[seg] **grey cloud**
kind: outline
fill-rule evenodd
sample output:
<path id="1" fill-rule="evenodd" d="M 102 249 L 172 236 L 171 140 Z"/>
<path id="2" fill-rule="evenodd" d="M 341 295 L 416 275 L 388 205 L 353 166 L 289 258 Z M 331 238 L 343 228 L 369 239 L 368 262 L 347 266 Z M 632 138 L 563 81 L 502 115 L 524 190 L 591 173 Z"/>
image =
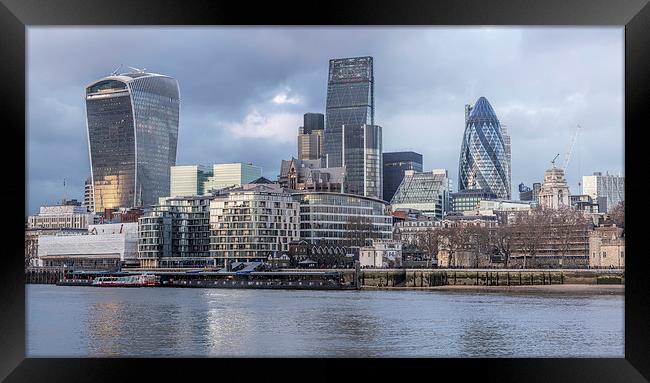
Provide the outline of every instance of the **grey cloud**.
<path id="1" fill-rule="evenodd" d="M 501 121 L 508 126 L 512 142 L 514 192 L 518 183 L 540 181 L 553 156 L 566 150 L 575 123 L 584 127 L 577 150 L 567 172 L 572 185 L 577 185 L 580 173 L 623 171 L 623 28 L 475 28 L 375 27 L 201 28 L 115 28 L 31 27 L 28 31 L 28 212 L 33 212 L 59 193 L 51 190 L 65 178 L 70 180 L 69 194 L 80 198 L 89 166 L 83 108 L 83 86 L 113 71 L 120 63 L 174 76 L 179 81 L 182 101 L 177 163 L 250 162 L 263 166 L 265 177 L 275 178 L 280 160 L 296 154 L 295 141 L 288 143 L 261 137 L 236 137 L 226 126 L 243 123 L 252 110 L 265 117 L 324 111 L 329 58 L 370 55 L 374 56 L 376 123 L 384 127 L 384 151 L 413 150 L 424 154 L 425 169 L 447 168 L 456 183 L 458 155 L 464 125 L 464 105 L 486 95 Z M 275 104 L 271 99 L 288 87 L 291 95 L 300 98 L 300 104 Z M 285 128 L 297 133 L 297 125 Z"/>

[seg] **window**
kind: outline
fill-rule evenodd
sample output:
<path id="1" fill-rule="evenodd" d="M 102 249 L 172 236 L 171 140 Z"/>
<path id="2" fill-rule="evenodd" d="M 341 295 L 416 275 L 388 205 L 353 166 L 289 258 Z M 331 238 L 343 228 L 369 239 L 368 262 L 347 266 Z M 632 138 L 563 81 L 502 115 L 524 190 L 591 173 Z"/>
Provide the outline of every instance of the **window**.
<path id="1" fill-rule="evenodd" d="M 606 252 L 603 252 L 603 258 L 607 257 L 606 256 Z"/>

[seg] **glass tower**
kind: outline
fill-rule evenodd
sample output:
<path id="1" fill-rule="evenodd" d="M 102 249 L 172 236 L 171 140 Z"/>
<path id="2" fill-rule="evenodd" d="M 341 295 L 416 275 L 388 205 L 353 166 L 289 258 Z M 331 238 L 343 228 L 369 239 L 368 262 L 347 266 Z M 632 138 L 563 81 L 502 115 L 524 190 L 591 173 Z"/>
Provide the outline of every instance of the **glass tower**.
<path id="1" fill-rule="evenodd" d="M 470 189 L 478 189 L 493 193 L 499 198 L 509 200 L 511 196 L 509 152 L 509 140 L 504 139 L 499 121 L 491 105 L 485 97 L 480 97 L 474 106 L 466 105 L 465 110 L 466 119 L 465 130 L 461 146 L 459 165 L 459 191 Z M 508 141 L 508 147 L 503 143 Z"/>
<path id="2" fill-rule="evenodd" d="M 329 69 L 326 111 L 325 146 L 325 159 L 327 167 L 345 167 L 349 193 L 378 198 L 382 198 L 383 193 L 382 176 L 382 136 L 381 127 L 374 124 L 374 81 L 372 56 L 329 60 Z"/>
<path id="3" fill-rule="evenodd" d="M 170 183 L 170 167 L 175 165 L 177 144 L 180 101 L 178 83 L 174 78 L 158 74 L 138 71 L 108 76 L 92 83 L 86 87 L 86 109 L 89 150 L 95 207 L 96 212 L 102 212 L 106 209 L 150 205 L 158 202 L 158 198 L 168 194 Z"/>

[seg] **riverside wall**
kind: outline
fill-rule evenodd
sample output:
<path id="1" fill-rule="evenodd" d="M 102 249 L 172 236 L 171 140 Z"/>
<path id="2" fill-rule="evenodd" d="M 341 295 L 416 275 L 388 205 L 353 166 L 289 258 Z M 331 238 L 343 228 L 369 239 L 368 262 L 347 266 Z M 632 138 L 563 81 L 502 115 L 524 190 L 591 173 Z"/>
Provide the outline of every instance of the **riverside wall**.
<path id="1" fill-rule="evenodd" d="M 564 284 L 583 284 L 587 285 L 608 284 L 624 284 L 624 270 L 614 269 L 590 269 L 538 270 L 534 269 L 526 270 L 504 269 L 364 269 L 360 271 L 359 280 L 361 287 L 428 287 L 450 285 L 501 286 L 541 285 Z"/>

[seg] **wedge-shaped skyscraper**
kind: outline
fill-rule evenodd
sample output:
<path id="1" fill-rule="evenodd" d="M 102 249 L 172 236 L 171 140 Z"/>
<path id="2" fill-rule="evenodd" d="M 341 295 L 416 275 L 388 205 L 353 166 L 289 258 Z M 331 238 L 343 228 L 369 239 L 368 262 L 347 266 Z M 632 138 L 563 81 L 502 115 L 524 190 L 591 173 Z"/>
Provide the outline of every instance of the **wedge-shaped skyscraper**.
<path id="1" fill-rule="evenodd" d="M 503 136 L 504 132 L 491 105 L 485 97 L 480 97 L 474 106 L 466 105 L 466 121 L 459 162 L 459 191 L 470 189 L 477 189 L 496 194 L 497 198 L 509 200 L 511 196 L 510 177 L 509 146 L 509 138 Z"/>
<path id="2" fill-rule="evenodd" d="M 168 195 L 170 184 L 170 168 L 176 161 L 180 100 L 177 80 L 167 76 L 141 71 L 130 73 L 116 74 L 97 80 L 86 87 L 86 107 L 88 140 L 95 208 L 96 212 L 102 212 L 106 209 L 149 205 L 157 202 L 159 197 Z"/>
<path id="3" fill-rule="evenodd" d="M 373 57 L 361 57 L 334 59 L 329 61 L 329 67 L 325 129 L 325 161 L 327 167 L 346 167 L 347 192 L 354 194 L 381 199 L 383 194 L 382 171 L 382 127 L 374 124 L 374 90 Z"/>

